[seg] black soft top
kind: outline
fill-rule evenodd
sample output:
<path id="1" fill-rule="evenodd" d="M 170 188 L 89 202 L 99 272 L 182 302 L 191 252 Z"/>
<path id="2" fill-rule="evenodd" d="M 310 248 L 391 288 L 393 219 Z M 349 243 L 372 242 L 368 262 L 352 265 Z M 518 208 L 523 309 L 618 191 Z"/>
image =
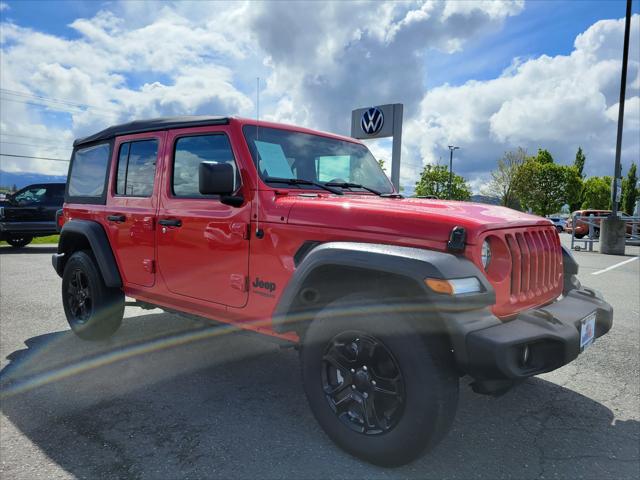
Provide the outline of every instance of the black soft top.
<path id="1" fill-rule="evenodd" d="M 202 126 L 227 124 L 229 120 L 228 117 L 216 116 L 179 116 L 177 117 L 164 117 L 142 120 L 138 120 L 122 124 L 111 126 L 95 134 L 86 137 L 75 139 L 73 146 L 77 146 L 111 138 L 122 135 L 179 128 Z"/>

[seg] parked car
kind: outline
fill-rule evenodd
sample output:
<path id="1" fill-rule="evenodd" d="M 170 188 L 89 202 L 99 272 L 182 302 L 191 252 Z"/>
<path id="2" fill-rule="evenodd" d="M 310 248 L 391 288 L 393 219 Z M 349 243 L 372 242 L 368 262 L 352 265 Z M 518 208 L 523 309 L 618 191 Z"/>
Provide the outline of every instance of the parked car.
<path id="1" fill-rule="evenodd" d="M 560 217 L 547 217 L 554 225 L 556 228 L 558 232 L 562 232 L 566 229 L 567 222 L 564 218 Z"/>
<path id="2" fill-rule="evenodd" d="M 565 229 L 568 233 L 572 233 L 575 228 L 574 236 L 579 239 L 589 234 L 589 223 L 582 220 L 578 220 L 577 224 L 574 228 L 573 221 L 575 216 L 582 216 L 586 217 L 593 216 L 594 228 L 594 236 L 599 238 L 600 224 L 602 218 L 609 216 L 612 212 L 609 210 L 604 210 L 586 209 L 573 212 L 567 221 Z"/>
<path id="3" fill-rule="evenodd" d="M 23 247 L 30 243 L 35 237 L 48 236 L 56 233 L 56 212 L 63 206 L 65 183 L 41 183 L 27 186 L 16 192 L 7 196 L 0 208 L 0 240 L 4 240 L 12 246 L 18 248 Z"/>
<path id="4" fill-rule="evenodd" d="M 302 381 L 312 411 L 325 432 L 345 451 L 381 465 L 403 465 L 437 444 L 453 423 L 458 401 L 460 375 L 469 375 L 478 394 L 499 394 L 530 376 L 554 370 L 570 362 L 612 327 L 612 309 L 597 292 L 582 287 L 577 279 L 578 266 L 568 249 L 562 249 L 557 230 L 545 219 L 493 205 L 403 197 L 397 193 L 366 146 L 355 139 L 280 124 L 225 117 L 184 117 L 137 121 L 115 126 L 74 142 L 58 251 L 51 260 L 62 280 L 62 304 L 71 329 L 83 339 L 96 340 L 110 337 L 122 323 L 126 294 L 144 307 L 154 306 L 227 323 L 292 343 L 300 349 Z"/>

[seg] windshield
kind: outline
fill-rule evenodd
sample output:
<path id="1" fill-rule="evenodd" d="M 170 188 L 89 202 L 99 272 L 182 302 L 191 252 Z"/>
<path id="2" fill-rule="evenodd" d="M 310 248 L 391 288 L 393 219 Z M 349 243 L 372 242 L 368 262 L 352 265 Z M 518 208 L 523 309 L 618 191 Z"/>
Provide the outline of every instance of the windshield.
<path id="1" fill-rule="evenodd" d="M 260 176 L 263 180 L 271 178 L 286 179 L 295 179 L 321 183 L 345 183 L 361 185 L 381 193 L 393 193 L 393 187 L 376 160 L 365 146 L 350 142 L 304 133 L 271 128 L 260 128 L 256 135 L 256 127 L 247 125 L 243 129 L 245 137 Z M 296 188 L 318 188 L 311 185 L 297 185 Z M 356 187 L 348 187 L 353 190 L 360 190 Z"/>

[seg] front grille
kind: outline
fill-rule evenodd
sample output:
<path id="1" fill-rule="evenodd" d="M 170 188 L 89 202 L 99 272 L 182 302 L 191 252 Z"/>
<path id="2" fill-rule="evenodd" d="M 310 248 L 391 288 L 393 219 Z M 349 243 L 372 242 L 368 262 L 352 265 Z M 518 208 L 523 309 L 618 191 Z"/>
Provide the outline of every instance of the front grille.
<path id="1" fill-rule="evenodd" d="M 562 253 L 559 239 L 554 227 L 542 227 L 538 228 L 505 233 L 504 237 L 511 255 L 510 303 L 515 304 L 526 302 L 531 299 L 547 297 L 549 293 L 557 294 L 562 282 Z"/>

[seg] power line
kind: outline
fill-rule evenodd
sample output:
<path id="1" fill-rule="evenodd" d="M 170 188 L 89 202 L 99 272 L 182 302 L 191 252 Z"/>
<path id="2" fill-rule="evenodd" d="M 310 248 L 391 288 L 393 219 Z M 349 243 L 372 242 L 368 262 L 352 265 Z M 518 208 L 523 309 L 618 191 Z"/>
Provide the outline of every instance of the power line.
<path id="1" fill-rule="evenodd" d="M 23 92 L 2 88 L 0 88 L 0 93 L 21 97 L 41 100 L 58 103 L 81 108 L 97 109 L 102 110 L 109 111 L 118 112 L 119 110 L 111 108 L 107 108 L 95 105 L 92 105 L 65 99 L 59 99 L 51 97 Z M 10 100 L 9 98 L 4 100 Z"/>
<path id="2" fill-rule="evenodd" d="M 58 139 L 51 137 L 40 137 L 25 135 L 12 133 L 0 132 L 0 135 L 5 136 L 17 137 L 35 140 L 53 141 L 58 140 Z"/>
<path id="3" fill-rule="evenodd" d="M 46 157 L 42 157 L 28 156 L 22 155 L 8 154 L 0 153 L 0 156 L 10 157 L 23 158 L 36 159 L 43 160 L 56 161 L 65 162 L 69 162 L 69 160 L 67 159 L 50 158 Z"/>
<path id="4" fill-rule="evenodd" d="M 32 101 L 21 100 L 17 99 L 4 98 L 0 98 L 1 101 L 18 103 L 32 106 L 37 107 L 49 108 L 54 110 L 61 111 L 69 113 L 80 113 L 84 111 L 79 107 L 41 103 L 36 103 Z"/>
<path id="5" fill-rule="evenodd" d="M 6 144 L 17 145 L 35 147 L 44 147 L 55 150 L 65 149 L 66 150 L 71 150 L 72 148 L 73 147 L 53 146 L 57 144 L 33 144 L 17 142 L 1 141 L 0 140 L 0 144 Z"/>

